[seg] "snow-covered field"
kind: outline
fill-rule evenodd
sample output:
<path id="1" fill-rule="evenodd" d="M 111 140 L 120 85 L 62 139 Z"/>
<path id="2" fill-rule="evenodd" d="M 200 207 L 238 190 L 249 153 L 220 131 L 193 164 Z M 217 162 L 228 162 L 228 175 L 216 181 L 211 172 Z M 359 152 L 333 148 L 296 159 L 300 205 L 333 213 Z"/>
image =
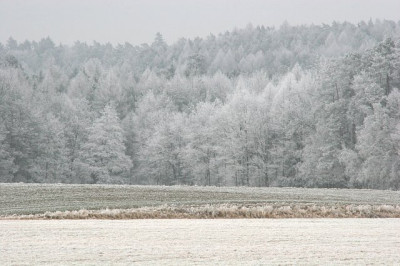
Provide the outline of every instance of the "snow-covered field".
<path id="1" fill-rule="evenodd" d="M 157 265 L 208 264 L 212 265 L 243 264 L 379 264 L 400 265 L 400 219 L 367 219 L 371 217 L 400 217 L 400 191 L 329 189 L 276 188 L 247 188 L 127 186 L 105 185 L 72 185 L 0 184 L 0 265 L 65 264 L 93 265 L 104 264 L 136 264 Z M 347 219 L 307 219 L 310 217 L 347 217 Z M 249 218 L 293 218 L 289 219 L 244 219 Z M 215 219 L 175 219 L 171 218 L 219 218 Z M 348 217 L 368 217 L 362 220 Z M 85 219 L 81 220 L 57 220 L 53 219 Z M 144 218 L 170 218 L 165 219 L 148 219 Z"/>
<path id="2" fill-rule="evenodd" d="M 0 221 L 0 265 L 65 264 L 93 265 L 104 264 L 133 264 L 158 265 L 166 264 L 179 265 L 196 264 L 225 265 L 229 264 L 244 265 L 275 264 L 317 264 L 321 265 L 332 264 L 375 264 L 400 265 L 400 219 L 273 219 L 163 220 L 154 220 L 64 220 Z"/>

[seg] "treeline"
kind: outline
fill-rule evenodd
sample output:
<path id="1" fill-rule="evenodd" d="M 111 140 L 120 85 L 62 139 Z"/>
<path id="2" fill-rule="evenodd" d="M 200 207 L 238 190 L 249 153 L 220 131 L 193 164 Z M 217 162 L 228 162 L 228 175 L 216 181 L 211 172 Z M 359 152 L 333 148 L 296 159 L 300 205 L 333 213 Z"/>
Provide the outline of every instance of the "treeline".
<path id="1" fill-rule="evenodd" d="M 161 34 L 157 33 L 153 43 L 133 46 L 129 43 L 114 45 L 95 42 L 91 44 L 77 42 L 71 46 L 56 44 L 48 37 L 37 42 L 33 41 L 26 41 L 19 43 L 11 37 L 4 45 L 0 45 L 0 53 L 14 55 L 29 74 L 43 75 L 50 66 L 58 66 L 67 77 L 71 78 L 77 74 L 88 60 L 97 59 L 106 67 L 123 65 L 133 73 L 136 79 L 140 79 L 143 72 L 149 69 L 156 74 L 168 79 L 176 75 L 184 76 L 197 75 L 213 75 L 219 71 L 230 77 L 235 77 L 244 73 L 251 73 L 262 70 L 267 73 L 270 78 L 277 74 L 284 74 L 289 71 L 297 64 L 307 68 L 317 65 L 320 57 L 332 57 L 341 56 L 356 51 L 362 51 L 373 47 L 386 38 L 400 36 L 400 22 L 375 20 L 377 21 L 361 22 L 356 25 L 347 22 L 341 23 L 334 22 L 330 25 L 291 26 L 285 23 L 278 28 L 260 26 L 254 27 L 250 24 L 245 29 L 237 29 L 216 35 L 211 35 L 205 38 L 196 38 L 192 40 L 183 38 L 171 45 L 166 44 Z"/>
<path id="2" fill-rule="evenodd" d="M 386 21 L 354 25 L 346 23 L 327 26 L 291 27 L 285 24 L 279 30 L 250 27 L 202 40 L 182 40 L 171 46 L 166 45 L 159 34 L 151 46 L 132 47 L 128 45 L 115 47 L 97 44 L 90 46 L 78 43 L 71 47 L 55 46 L 49 38 L 37 43 L 18 44 L 11 39 L 1 48 L 0 77 L 0 182 L 38 182 L 214 185 L 340 187 L 400 189 L 399 133 L 400 129 L 400 43 L 395 37 L 399 35 L 399 24 Z M 221 65 L 209 63 L 218 59 L 218 50 L 227 48 L 235 55 L 225 67 L 233 67 L 229 71 Z M 264 47 L 262 59 L 247 70 L 240 68 L 242 59 L 258 52 L 260 47 Z M 289 51 L 288 62 L 277 56 L 277 50 L 285 48 Z M 343 35 L 353 39 L 340 44 Z M 157 44 L 166 48 L 157 54 Z M 143 58 L 144 50 L 149 51 L 147 59 Z M 317 33 L 324 34 L 319 40 L 315 37 Z M 304 50 L 295 50 L 295 43 Z M 192 47 L 184 56 L 185 47 Z M 273 62 L 267 61 L 268 57 L 275 57 Z M 235 57 L 239 53 L 246 57 Z M 351 51 L 345 56 L 337 56 Z"/>

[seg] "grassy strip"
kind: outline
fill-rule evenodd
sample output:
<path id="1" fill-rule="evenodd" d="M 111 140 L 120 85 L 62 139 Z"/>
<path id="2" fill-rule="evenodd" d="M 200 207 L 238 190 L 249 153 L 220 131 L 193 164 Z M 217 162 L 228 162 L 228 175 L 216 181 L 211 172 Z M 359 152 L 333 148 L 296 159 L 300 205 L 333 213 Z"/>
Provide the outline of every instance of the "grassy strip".
<path id="1" fill-rule="evenodd" d="M 290 206 L 294 209 L 296 205 L 303 206 L 314 205 L 329 208 L 337 206 L 359 205 L 369 205 L 374 206 L 385 205 L 400 206 L 400 191 L 361 190 L 337 189 L 276 188 L 222 187 L 195 187 L 175 186 L 171 187 L 157 186 L 79 185 L 51 184 L 0 184 L 0 216 L 40 214 L 47 212 L 83 210 L 126 209 L 139 209 L 143 207 L 158 208 L 158 206 L 236 206 Z"/>
<path id="2" fill-rule="evenodd" d="M 334 205 L 330 206 L 301 204 L 295 205 L 247 205 L 219 204 L 217 205 L 187 206 L 180 205 L 178 206 L 170 206 L 166 205 L 155 207 L 145 207 L 129 209 L 114 209 L 92 210 L 66 211 L 47 212 L 42 214 L 20 215 L 2 216 L 0 220 L 11 219 L 19 220 L 46 219 L 205 219 L 228 218 L 400 218 L 400 205 Z"/>

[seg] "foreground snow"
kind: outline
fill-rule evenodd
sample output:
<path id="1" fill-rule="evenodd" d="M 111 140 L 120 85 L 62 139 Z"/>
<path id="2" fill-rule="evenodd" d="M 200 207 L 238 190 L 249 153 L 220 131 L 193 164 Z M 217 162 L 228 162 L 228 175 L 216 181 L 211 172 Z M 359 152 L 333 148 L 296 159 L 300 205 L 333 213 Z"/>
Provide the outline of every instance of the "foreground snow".
<path id="1" fill-rule="evenodd" d="M 0 221 L 0 265 L 17 264 L 141 264 L 153 265 L 168 264 L 236 264 L 323 264 L 398 264 L 400 260 L 400 219 L 293 219 L 273 220 L 269 219 L 193 220 L 154 220 L 78 220 L 70 221 L 66 220 L 52 221 L 37 220 L 31 221 Z"/>

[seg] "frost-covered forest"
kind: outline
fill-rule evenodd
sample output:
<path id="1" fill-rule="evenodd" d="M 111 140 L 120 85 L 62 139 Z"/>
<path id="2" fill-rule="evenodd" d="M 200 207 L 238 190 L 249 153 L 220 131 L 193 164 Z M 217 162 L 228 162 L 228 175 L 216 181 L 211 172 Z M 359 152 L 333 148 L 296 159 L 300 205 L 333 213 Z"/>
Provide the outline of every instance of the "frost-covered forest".
<path id="1" fill-rule="evenodd" d="M 358 23 L 334 23 L 330 25 L 291 26 L 286 23 L 278 28 L 256 27 L 252 26 L 202 38 L 182 39 L 168 46 L 159 32 L 152 43 L 135 46 L 128 43 L 118 45 L 77 42 L 71 46 L 56 44 L 49 38 L 19 43 L 11 38 L 4 44 L 0 44 L 0 182 L 164 184 L 235 186 L 286 186 L 400 189 L 400 69 L 400 22 L 378 20 Z"/>

